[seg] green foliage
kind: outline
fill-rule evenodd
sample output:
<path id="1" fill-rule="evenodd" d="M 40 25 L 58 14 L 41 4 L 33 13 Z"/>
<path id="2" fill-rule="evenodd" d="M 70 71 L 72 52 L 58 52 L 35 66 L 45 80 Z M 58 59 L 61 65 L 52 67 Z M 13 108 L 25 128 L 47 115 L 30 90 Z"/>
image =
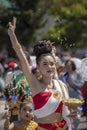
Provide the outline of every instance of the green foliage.
<path id="1" fill-rule="evenodd" d="M 7 44 L 10 48 L 9 44 L 10 45 L 8 36 L 6 36 L 7 34 L 7 25 L 10 20 L 12 20 L 13 15 L 14 16 L 17 17 L 17 26 L 16 33 L 20 42 L 21 43 L 27 46 L 29 46 L 29 44 L 34 43 L 37 39 L 36 35 L 35 34 L 36 31 L 44 26 L 46 22 L 46 20 L 44 20 L 44 16 L 47 12 L 51 4 L 51 1 L 43 0 L 45 1 L 35 0 L 23 0 L 25 1 L 19 0 L 7 0 L 9 4 L 9 6 L 2 7 L 2 9 L 0 9 L 0 19 L 1 21 L 0 28 L 3 28 L 0 31 L 1 37 L 0 37 L 3 44 L 6 44 L 7 41 Z"/>
<path id="2" fill-rule="evenodd" d="M 50 12 L 51 16 L 52 14 L 55 20 L 55 26 L 50 29 L 49 30 L 45 37 L 48 39 L 54 40 L 57 43 L 55 44 L 60 44 L 62 47 L 66 49 L 72 48 L 76 49 L 75 48 L 83 47 L 87 47 L 86 40 L 87 42 L 87 0 L 54 0 L 54 1 L 51 7 L 49 12 Z"/>
<path id="3" fill-rule="evenodd" d="M 20 42 L 21 43 L 27 46 L 28 46 L 31 44 L 33 44 L 44 35 L 44 33 L 40 31 L 39 35 L 37 32 L 43 27 L 44 27 L 47 21 L 47 19 L 44 19 L 45 14 L 48 14 L 52 16 L 54 20 L 55 25 L 54 27 L 52 26 L 43 38 L 44 39 L 49 39 L 53 41 L 57 44 L 61 45 L 63 48 L 67 49 L 71 48 L 87 47 L 86 40 L 87 42 L 87 0 L 49 0 L 51 1 L 43 0 L 45 1 L 37 0 L 23 0 L 25 1 L 19 0 L 6 0 L 9 4 L 6 6 L 0 5 L 0 39 L 1 43 L 2 43 L 9 46 L 10 48 L 10 42 L 7 33 L 7 25 L 10 20 L 12 20 L 12 17 L 15 16 L 17 17 L 17 26 L 16 33 Z"/>

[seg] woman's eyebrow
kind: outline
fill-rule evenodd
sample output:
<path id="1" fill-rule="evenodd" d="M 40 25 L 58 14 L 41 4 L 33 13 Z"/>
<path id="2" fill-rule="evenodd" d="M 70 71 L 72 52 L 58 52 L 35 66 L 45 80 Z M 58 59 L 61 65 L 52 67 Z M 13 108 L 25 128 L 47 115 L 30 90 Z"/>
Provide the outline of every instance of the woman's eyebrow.
<path id="1" fill-rule="evenodd" d="M 47 61 L 43 61 L 42 63 L 49 63 Z"/>

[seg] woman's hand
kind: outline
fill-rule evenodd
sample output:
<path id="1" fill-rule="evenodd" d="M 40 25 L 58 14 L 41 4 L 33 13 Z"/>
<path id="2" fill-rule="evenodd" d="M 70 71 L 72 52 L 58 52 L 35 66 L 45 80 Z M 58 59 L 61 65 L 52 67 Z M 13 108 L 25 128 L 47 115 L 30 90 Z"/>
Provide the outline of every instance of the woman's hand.
<path id="1" fill-rule="evenodd" d="M 78 114 L 77 110 L 75 110 L 71 109 L 70 112 L 70 114 L 66 116 L 69 117 L 74 118 L 78 118 Z"/>
<path id="2" fill-rule="evenodd" d="M 19 48 L 17 47 L 21 48 L 18 46 L 21 46 L 17 44 L 19 43 L 15 34 L 16 24 L 16 17 L 13 17 L 13 18 L 12 22 L 9 22 L 8 25 L 9 26 L 8 29 L 8 34 L 10 38 L 12 45 L 13 46 L 17 46 L 14 48 Z"/>
<path id="3" fill-rule="evenodd" d="M 4 115 L 4 117 L 6 120 L 10 120 L 11 114 L 11 112 L 10 111 L 6 111 Z"/>
<path id="4" fill-rule="evenodd" d="M 10 35 L 15 32 L 16 26 L 16 17 L 13 17 L 13 18 L 12 22 L 9 22 L 8 25 L 9 26 L 8 31 L 8 35 Z"/>

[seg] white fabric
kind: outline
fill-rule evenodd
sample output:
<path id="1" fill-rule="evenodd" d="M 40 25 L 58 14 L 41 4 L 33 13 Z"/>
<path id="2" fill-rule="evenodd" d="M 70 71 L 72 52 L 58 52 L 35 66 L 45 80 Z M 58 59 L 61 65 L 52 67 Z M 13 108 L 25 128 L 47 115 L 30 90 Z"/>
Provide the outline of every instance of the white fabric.
<path id="1" fill-rule="evenodd" d="M 35 116 L 38 118 L 46 117 L 47 116 L 53 113 L 54 112 L 55 112 L 59 105 L 61 101 L 62 100 L 58 100 L 53 97 L 53 95 L 51 95 L 51 96 L 45 105 L 39 109 L 35 110 L 34 111 Z"/>
<path id="2" fill-rule="evenodd" d="M 37 118 L 39 118 L 47 116 L 53 113 L 54 112 L 55 112 L 59 105 L 61 101 L 62 100 L 55 99 L 52 94 L 51 96 L 45 105 L 41 108 L 37 110 L 34 110 L 34 113 Z M 63 91 L 63 93 L 62 91 L 62 90 L 60 86 L 60 85 L 57 80 L 54 80 L 54 86 L 56 89 L 61 95 L 62 97 L 63 95 L 63 94 L 64 91 L 64 96 L 65 98 L 69 98 L 69 96 L 68 92 L 65 87 L 63 82 L 60 81 L 61 85 L 62 85 Z M 71 122 L 69 118 L 67 116 L 69 113 L 68 107 L 64 105 L 63 106 L 63 111 L 62 115 L 65 120 L 66 120 L 68 127 L 69 130 L 73 130 L 71 128 Z"/>
<path id="3" fill-rule="evenodd" d="M 82 74 L 79 73 L 79 71 L 74 71 L 70 76 L 72 81 L 74 85 L 78 86 L 80 89 L 84 83 L 84 80 L 82 80 Z"/>
<path id="4" fill-rule="evenodd" d="M 81 59 L 74 57 L 70 59 L 72 60 L 70 61 L 73 61 L 76 67 L 76 69 L 79 69 L 81 67 L 81 63 L 82 63 Z"/>
<path id="5" fill-rule="evenodd" d="M 87 81 L 87 58 L 83 58 L 82 61 L 81 66 L 79 70 L 82 77 L 82 79 L 84 82 Z"/>
<path id="6" fill-rule="evenodd" d="M 69 98 L 69 95 L 67 90 L 66 87 L 64 86 L 64 83 L 62 81 L 59 81 L 60 82 L 61 86 L 59 84 L 57 80 L 54 80 L 55 86 L 57 91 L 59 91 L 61 93 L 61 95 L 63 95 L 65 98 Z M 72 130 L 72 128 L 71 128 L 71 122 L 70 120 L 67 116 L 71 112 L 68 110 L 68 107 L 64 105 L 63 105 L 63 111 L 62 111 L 62 115 L 63 117 L 66 121 L 67 122 L 68 128 L 69 130 Z M 63 95 L 64 92 L 64 95 Z M 61 87 L 63 87 L 61 88 Z M 62 91 L 63 90 L 63 91 Z"/>
<path id="7" fill-rule="evenodd" d="M 72 78 L 73 83 L 79 87 L 83 87 L 81 86 L 83 85 L 86 80 L 87 82 L 87 72 L 86 74 L 87 70 L 87 58 L 80 59 L 75 57 L 71 58 L 71 60 L 75 63 L 76 67 L 76 71 L 75 69 L 76 72 L 75 73 L 77 74 L 73 75 L 73 80 Z"/>

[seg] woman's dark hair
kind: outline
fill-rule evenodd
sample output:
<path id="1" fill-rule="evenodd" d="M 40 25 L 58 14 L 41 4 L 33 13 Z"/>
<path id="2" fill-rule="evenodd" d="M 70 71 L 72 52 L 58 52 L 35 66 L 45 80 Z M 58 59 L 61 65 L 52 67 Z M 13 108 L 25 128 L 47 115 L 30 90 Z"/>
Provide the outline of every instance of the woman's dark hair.
<path id="1" fill-rule="evenodd" d="M 75 71 L 76 70 L 76 66 L 74 62 L 72 60 L 72 70 Z"/>
<path id="2" fill-rule="evenodd" d="M 46 54 L 48 54 L 52 52 L 52 45 L 50 41 L 43 40 L 45 41 L 39 41 L 34 47 L 34 51 L 33 49 L 35 56 L 36 54 L 36 61 L 38 65 L 38 61 L 40 60 L 41 55 Z"/>
<path id="3" fill-rule="evenodd" d="M 21 109 L 21 108 L 27 104 L 32 104 L 33 107 L 33 105 L 32 101 L 25 101 L 21 103 L 20 106 L 20 111 Z"/>
<path id="4" fill-rule="evenodd" d="M 37 67 L 32 69 L 32 73 L 35 74 L 37 71 Z"/>

